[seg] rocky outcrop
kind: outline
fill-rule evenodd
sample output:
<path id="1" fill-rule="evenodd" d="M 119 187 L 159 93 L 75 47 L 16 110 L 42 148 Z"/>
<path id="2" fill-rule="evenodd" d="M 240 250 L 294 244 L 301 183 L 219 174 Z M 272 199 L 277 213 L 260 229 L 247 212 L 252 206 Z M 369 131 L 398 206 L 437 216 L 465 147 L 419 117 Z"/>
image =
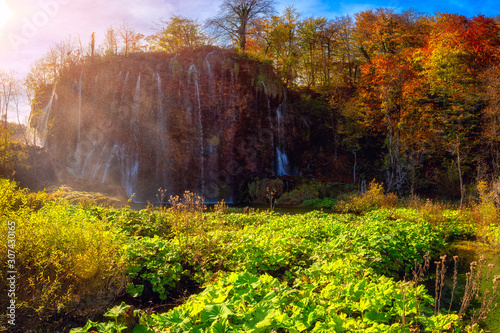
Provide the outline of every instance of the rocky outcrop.
<path id="1" fill-rule="evenodd" d="M 135 201 L 155 200 L 159 188 L 167 189 L 168 195 L 182 194 L 186 189 L 200 194 L 208 201 L 234 201 L 239 186 L 252 175 L 284 175 L 290 172 L 286 151 L 286 130 L 283 125 L 286 114 L 283 104 L 284 92 L 270 65 L 239 57 L 234 52 L 215 49 L 204 49 L 175 55 L 159 54 L 139 54 L 126 57 L 115 57 L 73 66 L 62 74 L 45 99 L 43 113 L 39 115 L 38 127 L 45 135 L 44 144 L 52 155 L 56 165 L 62 166 L 76 178 L 92 180 L 97 183 L 121 185 Z"/>

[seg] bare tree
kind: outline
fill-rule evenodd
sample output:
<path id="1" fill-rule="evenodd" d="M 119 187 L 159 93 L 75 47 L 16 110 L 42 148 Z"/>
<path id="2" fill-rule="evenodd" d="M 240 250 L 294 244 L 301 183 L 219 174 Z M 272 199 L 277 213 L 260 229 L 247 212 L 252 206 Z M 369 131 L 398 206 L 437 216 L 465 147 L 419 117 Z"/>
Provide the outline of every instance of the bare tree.
<path id="1" fill-rule="evenodd" d="M 50 70 L 52 79 L 57 78 L 60 74 L 62 69 L 66 68 L 80 59 L 80 51 L 77 46 L 77 40 L 70 35 L 64 40 L 49 47 L 48 51 L 43 57 L 42 63 L 46 68 L 46 70 Z"/>
<path id="2" fill-rule="evenodd" d="M 206 25 L 216 38 L 224 40 L 230 40 L 237 43 L 237 45 L 241 50 L 245 50 L 247 37 L 250 33 L 252 26 L 257 23 L 259 18 L 272 16 L 275 12 L 274 8 L 275 0 L 225 0 L 221 3 L 219 14 L 215 17 L 207 21 Z"/>
<path id="3" fill-rule="evenodd" d="M 135 32 L 127 23 L 123 23 L 117 30 L 117 33 L 121 40 L 123 44 L 123 50 L 126 57 L 130 51 L 136 51 L 140 49 L 140 45 L 141 41 L 144 37 L 144 35 Z"/>
<path id="4" fill-rule="evenodd" d="M 4 177 L 11 177 L 14 173 L 14 171 L 12 163 L 13 151 L 10 144 L 10 127 L 8 123 L 8 114 L 15 104 L 18 92 L 18 82 L 15 77 L 14 73 L 0 71 L 0 117 L 1 121 L 0 130 L 0 175 Z"/>
<path id="5" fill-rule="evenodd" d="M 7 123 L 8 113 L 11 109 L 16 98 L 18 93 L 18 83 L 13 72 L 0 72 L 0 116 L 6 129 Z"/>

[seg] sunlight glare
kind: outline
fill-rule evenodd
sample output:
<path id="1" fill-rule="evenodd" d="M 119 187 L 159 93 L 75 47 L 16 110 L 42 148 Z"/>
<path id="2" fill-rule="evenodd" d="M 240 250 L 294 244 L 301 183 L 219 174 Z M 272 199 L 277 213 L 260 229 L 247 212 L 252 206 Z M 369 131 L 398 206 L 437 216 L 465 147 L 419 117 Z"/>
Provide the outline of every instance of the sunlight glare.
<path id="1" fill-rule="evenodd" d="M 2 28 L 13 15 L 13 13 L 12 11 L 7 4 L 5 0 L 0 0 L 0 28 Z"/>

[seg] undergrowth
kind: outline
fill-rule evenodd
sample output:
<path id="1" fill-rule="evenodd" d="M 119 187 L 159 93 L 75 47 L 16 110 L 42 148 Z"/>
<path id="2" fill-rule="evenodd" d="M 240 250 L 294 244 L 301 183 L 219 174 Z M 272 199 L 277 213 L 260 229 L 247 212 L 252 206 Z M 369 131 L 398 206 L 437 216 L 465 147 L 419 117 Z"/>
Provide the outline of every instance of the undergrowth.
<path id="1" fill-rule="evenodd" d="M 446 273 L 445 257 L 438 257 L 454 239 L 468 239 L 480 234 L 486 225 L 496 232 L 496 222 L 488 219 L 495 215 L 487 186 L 480 189 L 480 201 L 468 210 L 458 210 L 448 205 L 415 198 L 400 200 L 384 192 L 380 184 L 373 183 L 365 193 L 340 197 L 333 207 L 343 214 L 329 214 L 319 211 L 296 215 L 280 215 L 270 210 L 261 212 L 250 209 L 233 210 L 222 203 L 208 211 L 199 196 L 189 192 L 180 197 L 171 197 L 168 206 L 147 208 L 139 211 L 85 203 L 77 204 L 16 188 L 12 182 L 0 181 L 0 206 L 2 233 L 6 233 L 6 221 L 15 221 L 19 289 L 17 313 L 25 319 L 24 328 L 50 330 L 68 326 L 70 321 L 88 323 L 72 332 L 116 332 L 127 329 L 136 332 L 170 331 L 235 332 L 281 331 L 286 332 L 314 331 L 319 332 L 421 332 L 460 331 L 479 332 L 478 324 L 492 307 L 499 277 L 490 276 L 492 289 L 486 294 L 480 293 L 478 275 L 485 263 L 478 262 L 472 267 L 461 296 L 452 288 L 451 297 L 454 308 L 441 307 L 442 282 Z M 127 304 L 111 307 L 114 298 L 126 292 L 138 300 L 180 305 L 162 314 L 133 309 Z M 423 284 L 423 278 L 435 273 L 435 296 L 430 295 Z M 107 309 L 112 322 L 95 321 Z M 328 200 L 318 198 L 312 205 L 331 204 Z M 493 244 L 494 236 L 482 235 Z M 430 273 L 428 261 L 436 270 Z M 5 258 L 6 247 L 0 248 Z M 427 253 L 435 254 L 431 261 Z"/>

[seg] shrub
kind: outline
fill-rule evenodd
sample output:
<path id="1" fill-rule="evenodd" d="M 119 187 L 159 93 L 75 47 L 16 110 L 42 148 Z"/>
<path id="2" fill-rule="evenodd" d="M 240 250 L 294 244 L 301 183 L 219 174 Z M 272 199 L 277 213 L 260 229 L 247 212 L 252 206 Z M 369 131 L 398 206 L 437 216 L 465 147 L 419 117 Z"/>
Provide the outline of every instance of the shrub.
<path id="1" fill-rule="evenodd" d="M 272 193 L 273 198 L 279 197 L 283 194 L 285 186 L 284 182 L 280 179 L 265 178 L 260 180 L 256 180 L 253 182 L 249 183 L 248 188 L 250 199 L 253 203 L 263 204 L 267 204 L 269 200 L 270 193 Z"/>
<path id="2" fill-rule="evenodd" d="M 338 202 L 334 199 L 329 197 L 322 199 L 318 199 L 306 200 L 302 202 L 301 206 L 306 207 L 311 207 L 316 209 L 320 209 L 324 208 L 326 209 L 330 209 L 335 206 Z"/>
<path id="3" fill-rule="evenodd" d="M 284 194 L 278 199 L 277 204 L 287 206 L 294 206 L 299 205 L 303 202 L 307 200 L 311 200 L 320 198 L 321 196 L 320 192 L 321 186 L 320 184 L 302 184 L 297 188 L 291 191 Z"/>
<path id="4" fill-rule="evenodd" d="M 113 225 L 95 217 L 82 208 L 56 201 L 50 201 L 42 195 L 36 196 L 36 200 L 43 200 L 43 207 L 37 210 L 33 209 L 32 195 L 25 190 L 12 190 L 12 183 L 1 182 L 0 193 L 8 192 L 15 205 L 2 204 L 2 218 L 15 223 L 15 262 L 17 289 L 17 316 L 24 319 L 18 324 L 31 329 L 38 327 L 43 323 L 55 324 L 60 312 L 76 317 L 83 316 L 88 317 L 100 312 L 107 307 L 124 285 L 124 275 L 120 251 L 123 241 L 122 234 L 114 229 Z M 0 244 L 0 254 L 3 258 L 7 257 L 7 241 Z M 5 261 L 0 270 L 0 278 L 5 281 L 7 269 Z M 7 235 L 7 222 L 0 225 L 2 235 Z M 1 306 L 5 308 L 8 300 L 2 297 Z"/>
<path id="5" fill-rule="evenodd" d="M 479 182 L 477 186 L 480 202 L 473 207 L 472 214 L 476 222 L 482 229 L 480 233 L 485 239 L 496 246 L 500 245 L 500 233 L 498 229 L 500 218 L 500 179 L 489 184 L 483 181 Z"/>
<path id="6" fill-rule="evenodd" d="M 335 208 L 337 210 L 344 213 L 355 213 L 359 214 L 380 208 L 393 208 L 398 206 L 398 196 L 392 193 L 385 194 L 382 184 L 372 181 L 369 185 L 369 187 L 367 191 L 361 194 L 357 194 L 351 195 L 346 198 L 339 201 Z"/>

